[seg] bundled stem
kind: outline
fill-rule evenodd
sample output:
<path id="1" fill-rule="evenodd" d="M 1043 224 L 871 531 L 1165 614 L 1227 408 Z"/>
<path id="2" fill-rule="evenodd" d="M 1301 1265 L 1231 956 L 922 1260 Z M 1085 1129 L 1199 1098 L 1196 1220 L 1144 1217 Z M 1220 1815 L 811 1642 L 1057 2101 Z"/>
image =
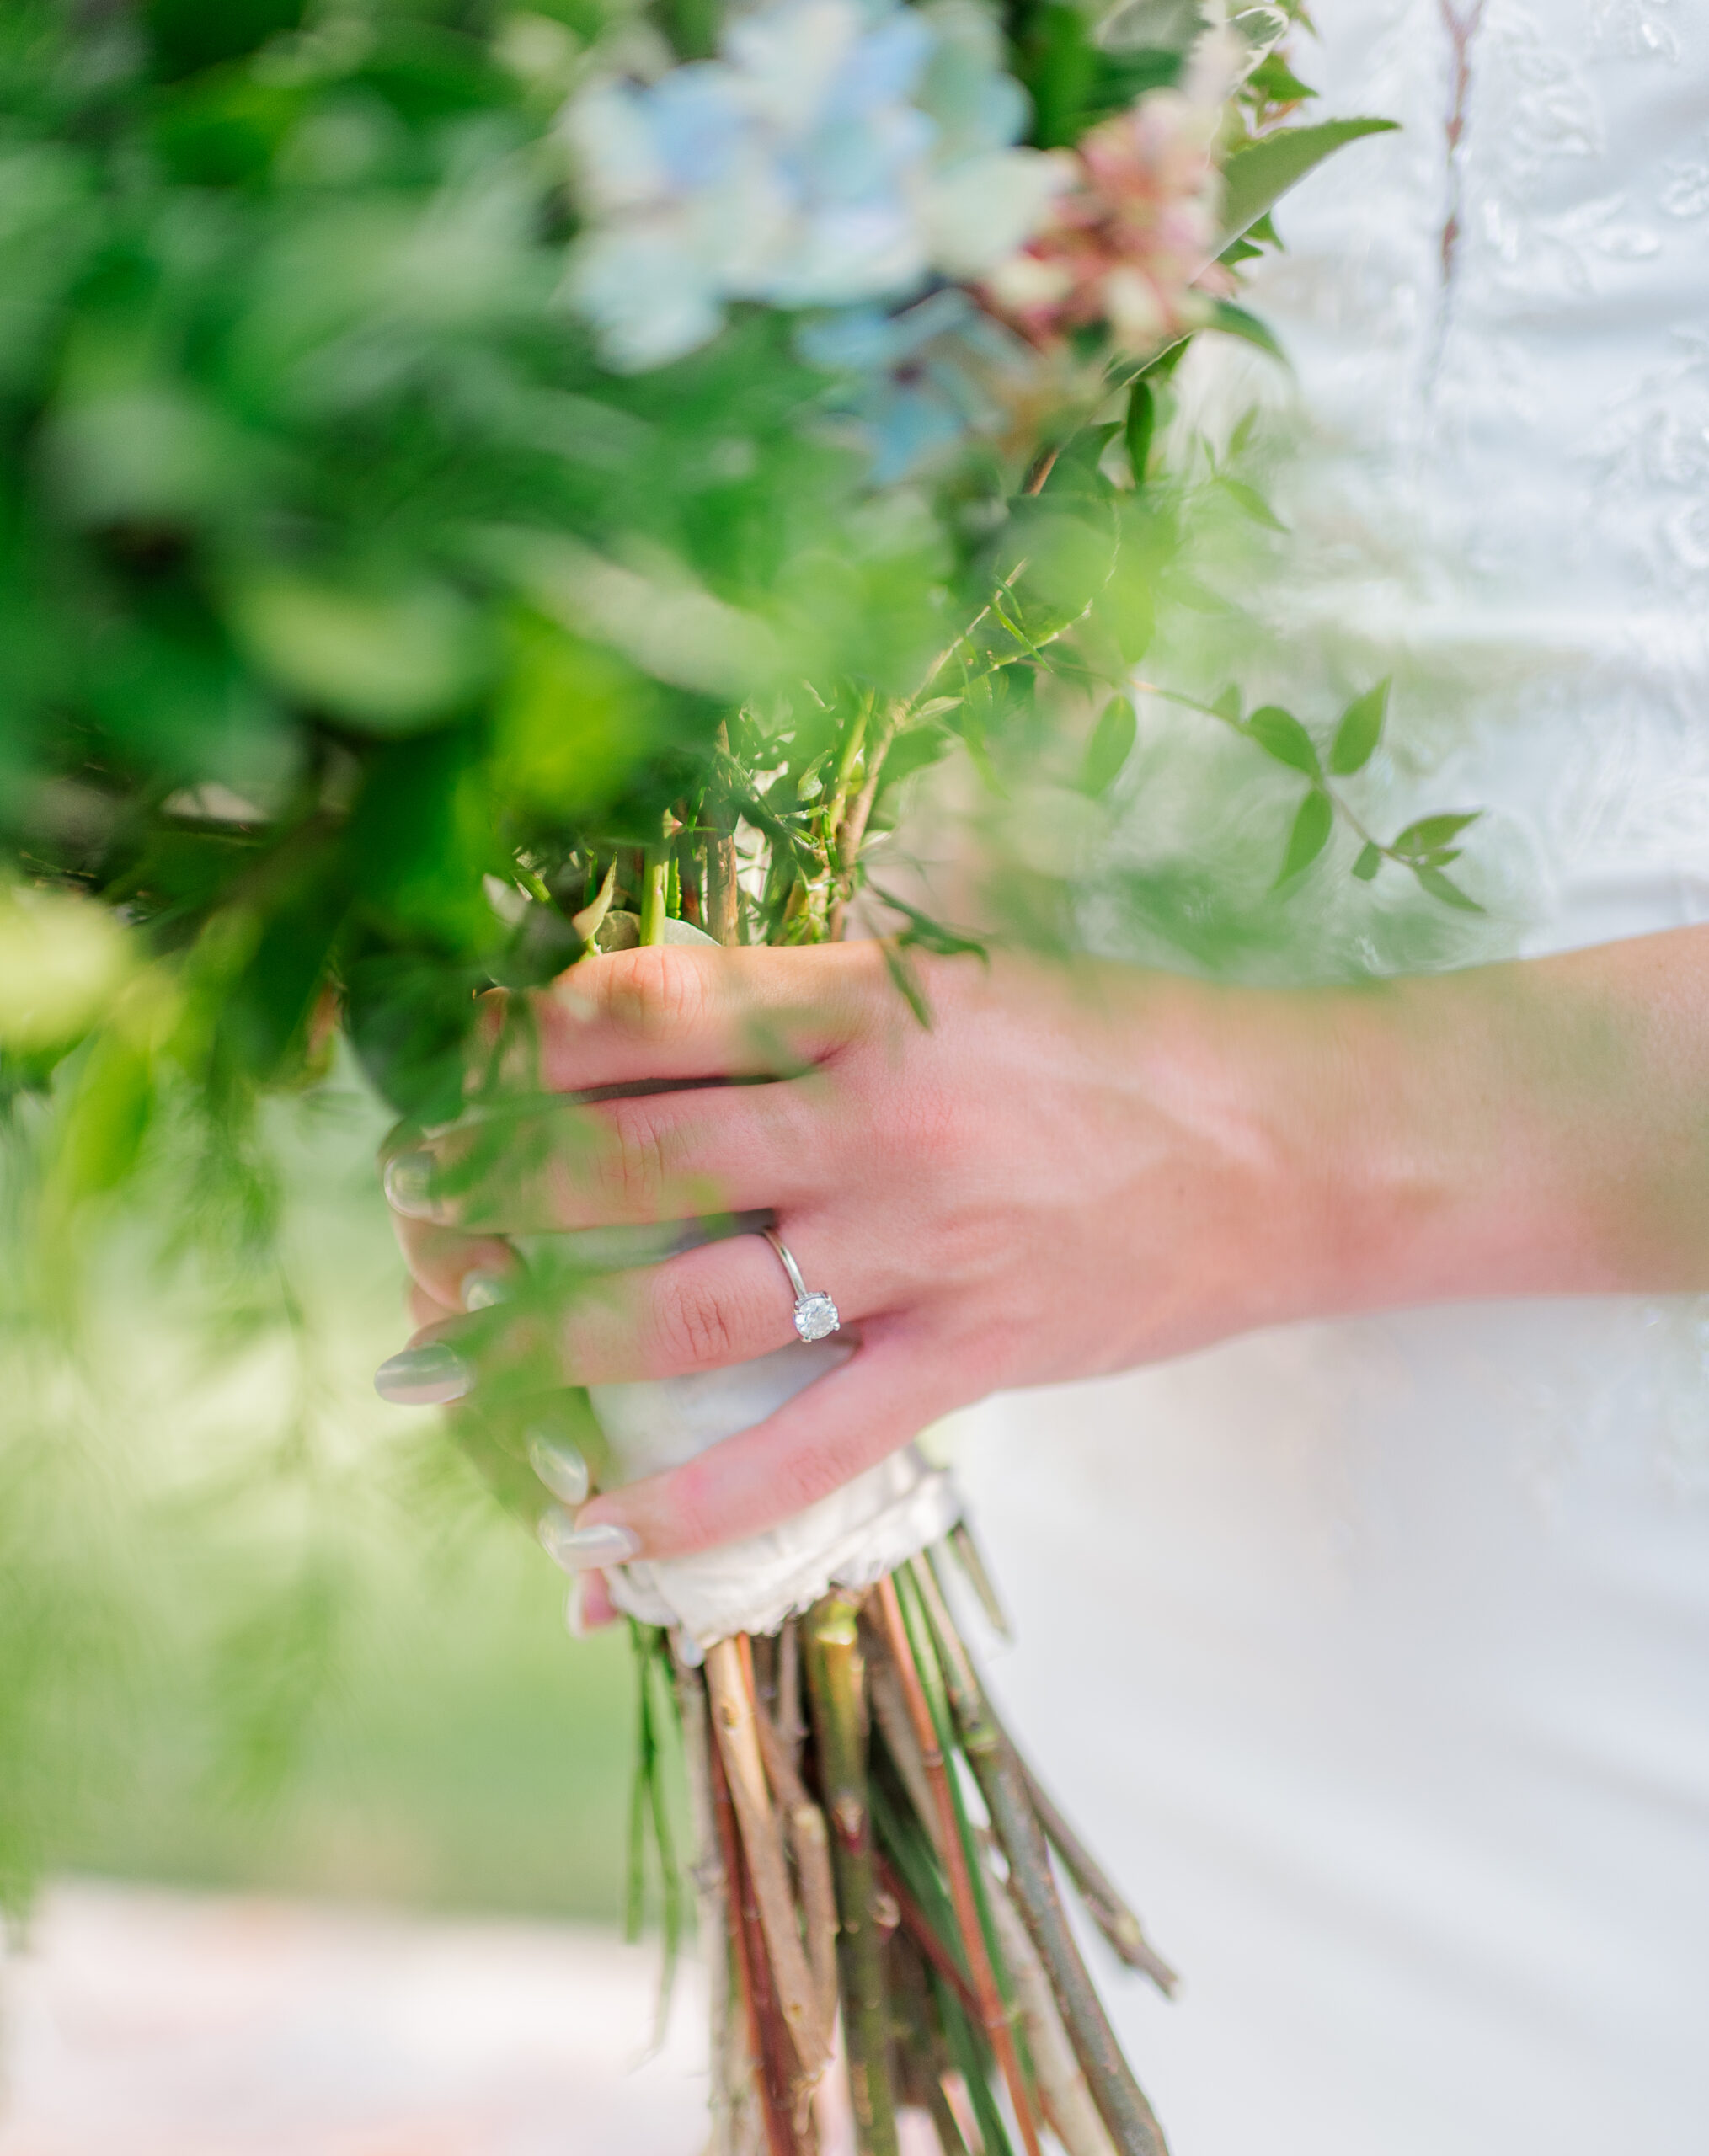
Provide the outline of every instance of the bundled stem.
<path id="1" fill-rule="evenodd" d="M 1024 1759 L 1015 1754 L 1033 1810 L 1046 1837 L 1071 1878 L 1087 1912 L 1118 1956 L 1128 1966 L 1146 1975 L 1167 1997 L 1174 1998 L 1180 1982 L 1178 1972 L 1160 1956 L 1146 1937 L 1139 1920 L 1044 1790 Z M 1012 1752 L 1012 1744 L 987 1703 L 987 1714 Z"/>
<path id="2" fill-rule="evenodd" d="M 900 2156 L 898 2104 L 928 2109 L 946 2156 L 966 2156 L 968 2136 L 957 2108 L 964 2089 L 984 2155 L 1039 2156 L 1046 2126 L 1067 2156 L 1167 2156 L 1154 2115 L 1124 2059 L 1066 1924 L 1034 1784 L 987 1704 L 935 1570 L 939 1554 L 913 1559 L 861 1596 L 832 1592 L 775 1641 L 735 1636 L 708 1649 L 702 1670 L 676 1659 L 676 1673 L 702 1860 L 696 1874 L 709 1943 L 724 1935 L 730 2004 L 746 2031 L 751 2065 L 743 2066 L 727 2036 L 718 2055 L 735 2069 L 718 2087 L 710 2156 L 754 2156 L 761 2128 L 766 2156 L 815 2156 L 811 2093 L 830 2057 L 840 2004 L 858 2156 Z M 1131 1941 L 1138 1922 L 1053 1808 L 1053 1831 L 1076 1852 L 1071 1869 Z M 811 1717 L 803 1758 L 793 1740 L 804 1676 Z M 984 1800 L 975 1823 L 963 1763 Z"/>
<path id="3" fill-rule="evenodd" d="M 956 1919 L 968 1956 L 983 2025 L 1000 2065 L 1028 2156 L 1040 2156 L 1031 2100 L 985 1936 L 943 1754 L 917 1668 L 894 1579 L 881 1580 L 873 1592 L 894 1666 L 899 1677 L 937 1810 L 941 1851 L 948 1877 Z"/>
<path id="4" fill-rule="evenodd" d="M 734 1919 L 729 1932 L 740 1997 L 748 2025 L 750 2055 L 759 2075 L 767 2156 L 806 2156 L 797 2132 L 790 2075 L 791 2039 L 777 2007 L 766 1960 L 766 1944 L 749 1873 L 743 1860 L 735 1812 L 719 1746 L 715 1741 L 707 1749 L 714 1812 Z"/>
<path id="5" fill-rule="evenodd" d="M 781 2015 L 798 2058 L 797 2093 L 809 2093 L 830 2058 L 829 2031 L 818 2009 L 816 1988 L 797 1925 L 778 1821 L 772 1807 L 761 1756 L 750 1668 L 745 1662 L 740 1641 L 729 1638 L 708 1650 L 705 1668 L 714 1732 L 740 1829 L 746 1875 L 750 1881 Z"/>
<path id="6" fill-rule="evenodd" d="M 855 1604 L 831 1595 L 817 1604 L 806 1622 L 804 1656 L 819 1757 L 821 1786 L 830 1818 L 839 1910 L 838 1961 L 851 2095 L 860 2156 L 899 2156 L 890 2065 L 889 2015 L 875 1908 L 876 1891 L 867 1777 L 868 1721 Z"/>
<path id="7" fill-rule="evenodd" d="M 979 1603 L 986 1620 L 999 1637 L 1007 1641 L 1012 1636 L 1008 1619 L 975 1536 L 965 1521 L 958 1521 L 950 1532 L 949 1545 Z"/>
<path id="8" fill-rule="evenodd" d="M 1051 1871 L 1049 1849 L 1017 1757 L 991 1716 L 929 1566 L 914 1559 L 906 1570 L 927 1609 L 937 1636 L 966 1757 L 975 1773 L 1008 1863 L 1011 1887 L 1027 1930 L 1050 1978 L 1056 2001 L 1103 2121 L 1122 2156 L 1167 2156 L 1162 2130 L 1125 2059 L 1070 1930 Z"/>
<path id="9" fill-rule="evenodd" d="M 761 1704 L 754 1718 L 762 1759 L 773 1796 L 783 1816 L 799 1892 L 808 1961 L 814 1988 L 815 2035 L 828 2057 L 833 2039 L 838 1995 L 836 1949 L 838 1917 L 828 1835 L 824 1814 L 809 1797 L 779 1732 Z M 751 1645 L 745 1636 L 737 1641 L 745 1660 Z"/>
<path id="10" fill-rule="evenodd" d="M 736 2098 L 730 2079 L 731 1959 L 729 1887 L 713 1803 L 706 1692 L 700 1675 L 676 1654 L 673 1656 L 674 1688 L 679 1717 L 693 1844 L 691 1875 L 695 1890 L 698 1926 L 704 1949 L 708 1988 L 711 2078 L 711 2131 L 707 2156 L 735 2156 Z"/>

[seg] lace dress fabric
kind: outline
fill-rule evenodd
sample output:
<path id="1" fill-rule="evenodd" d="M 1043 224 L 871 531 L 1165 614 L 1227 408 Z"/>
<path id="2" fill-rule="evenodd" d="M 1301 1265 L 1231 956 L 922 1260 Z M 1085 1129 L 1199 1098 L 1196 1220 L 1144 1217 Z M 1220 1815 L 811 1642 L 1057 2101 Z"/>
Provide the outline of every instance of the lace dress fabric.
<path id="1" fill-rule="evenodd" d="M 1702 2155 L 1709 2127 L 1709 1315 L 1695 1302 L 1623 1299 L 1461 1306 L 1288 1329 L 1119 1380 L 991 1403 L 964 1463 L 976 1517 L 1014 1604 L 1021 1644 L 995 1671 L 1012 1714 L 1187 1977 L 1175 2006 L 1123 1985 L 1117 2012 L 1180 2156 Z M 1333 111 L 1393 116 L 1403 131 L 1357 145 L 1290 198 L 1279 219 L 1290 252 L 1263 272 L 1255 301 L 1295 358 L 1306 450 L 1278 487 L 1298 547 L 1288 607 L 1303 672 L 1434 685 L 1411 728 L 1402 696 L 1386 799 L 1490 808 L 1466 880 L 1525 891 L 1521 950 L 1564 947 L 1709 918 L 1709 16 L 1679 0 L 1323 0 L 1297 62 Z"/>

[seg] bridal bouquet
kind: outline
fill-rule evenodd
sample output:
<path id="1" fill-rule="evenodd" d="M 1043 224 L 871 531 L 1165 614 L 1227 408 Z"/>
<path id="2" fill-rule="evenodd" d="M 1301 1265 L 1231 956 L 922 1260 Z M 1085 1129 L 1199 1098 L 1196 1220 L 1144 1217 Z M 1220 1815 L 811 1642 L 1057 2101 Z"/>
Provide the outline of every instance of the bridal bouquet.
<path id="1" fill-rule="evenodd" d="M 1171 372 L 1200 330 L 1268 340 L 1233 296 L 1282 189 L 1373 121 L 1299 126 L 1284 8 L 1183 0 L 538 0 L 531 9 L 412 0 L 13 0 L 0 24 L 0 392 L 6 440 L 0 547 L 0 1054 L 6 1096 L 51 1118 L 43 1247 L 70 1248 L 89 1203 L 124 1183 L 164 1122 L 200 1118 L 210 1202 L 242 1185 L 252 1102 L 264 1087 L 312 1083 L 341 1036 L 406 1126 L 466 1129 L 473 1178 L 531 1098 L 528 998 L 590 952 L 653 942 L 882 939 L 900 996 L 920 1006 L 910 949 L 968 947 L 876 873 L 910 778 L 953 751 L 1007 803 L 999 895 L 1036 932 L 1066 932 L 1072 862 L 1049 857 L 1052 816 L 1108 800 L 1135 738 L 1129 685 L 1161 602 L 1192 591 L 1177 558 L 1185 482 L 1166 452 Z M 680 1725 L 696 1830 L 693 1874 L 713 1987 L 713 2148 L 797 2156 L 815 2146 L 812 2099 L 840 2043 L 861 2150 L 895 2152 L 899 2109 L 929 2111 L 943 2148 L 1151 2156 L 1163 2145 L 1064 1916 L 1057 1865 L 1120 1957 L 1167 1989 L 1173 1979 L 1000 1726 L 960 1632 L 951 1567 L 996 1607 L 947 1474 L 911 1449 L 756 1542 L 610 1576 L 642 1650 L 643 1806 L 666 1838 L 655 1741 L 661 1689 Z M 533 1440 L 526 1372 L 460 1420 L 461 1434 L 549 1545 L 589 1485 L 650 1473 L 756 1421 L 849 1351 L 828 1298 L 798 1282 L 797 1344 L 737 1371 L 558 1397 L 574 1445 Z M 1360 699 L 1322 745 L 1297 718 L 1229 696 L 1204 708 L 1306 782 L 1279 871 L 1305 872 L 1381 727 L 1381 695 Z M 527 1248 L 526 1305 L 752 1220 L 682 1223 L 625 1247 L 547 1238 Z M 1395 860 L 1451 898 L 1452 819 L 1368 845 L 1359 873 Z"/>

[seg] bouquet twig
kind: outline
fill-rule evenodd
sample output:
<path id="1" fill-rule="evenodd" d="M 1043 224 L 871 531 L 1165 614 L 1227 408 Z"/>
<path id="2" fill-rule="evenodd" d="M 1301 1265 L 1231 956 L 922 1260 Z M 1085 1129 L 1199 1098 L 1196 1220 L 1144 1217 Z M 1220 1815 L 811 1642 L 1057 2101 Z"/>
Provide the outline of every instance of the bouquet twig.
<path id="1" fill-rule="evenodd" d="M 840 2020 L 849 2105 L 862 2156 L 896 2156 L 898 2110 L 905 2104 L 930 2114 L 947 2156 L 970 2146 L 1037 2155 L 1049 2134 L 1071 2156 L 1158 2156 L 1163 2136 L 1109 2025 L 1063 1910 L 1051 1862 L 1049 1822 L 1060 1828 L 990 1707 L 943 1588 L 946 1545 L 858 1593 L 830 1593 L 773 1638 L 725 1640 L 692 1662 L 657 1635 L 657 1652 L 670 1654 L 698 1843 L 694 1863 L 713 1984 L 714 2149 L 722 2156 L 799 2156 L 816 2148 L 813 2107 Z M 1100 1877 L 1094 1908 L 1163 1989 L 1175 1983 L 1133 1914 Z"/>

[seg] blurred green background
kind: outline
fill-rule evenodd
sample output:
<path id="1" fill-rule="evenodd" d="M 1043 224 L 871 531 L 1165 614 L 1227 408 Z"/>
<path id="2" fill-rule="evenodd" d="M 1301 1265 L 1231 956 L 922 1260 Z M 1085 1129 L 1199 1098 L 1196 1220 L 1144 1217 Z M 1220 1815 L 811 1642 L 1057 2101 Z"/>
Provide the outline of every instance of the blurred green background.
<path id="1" fill-rule="evenodd" d="M 277 1239 L 215 1259 L 173 1241 L 197 1216 L 194 1188 L 152 1187 L 89 1232 L 79 1283 L 48 1276 L 28 1245 L 23 1178 L 8 1187 L 0 1314 L 0 1884 L 16 1908 L 43 1871 L 78 1872 L 615 1920 L 621 1912 L 633 1683 L 625 1632 L 574 1642 L 562 1625 L 563 1580 L 425 1415 L 387 1407 L 371 1393 L 371 1369 L 403 1337 L 403 1278 L 371 1165 L 384 1112 L 342 1069 L 323 1087 L 271 1104 L 266 1139 L 283 1198 Z M 192 1174 L 168 1158 L 159 1178 Z"/>

